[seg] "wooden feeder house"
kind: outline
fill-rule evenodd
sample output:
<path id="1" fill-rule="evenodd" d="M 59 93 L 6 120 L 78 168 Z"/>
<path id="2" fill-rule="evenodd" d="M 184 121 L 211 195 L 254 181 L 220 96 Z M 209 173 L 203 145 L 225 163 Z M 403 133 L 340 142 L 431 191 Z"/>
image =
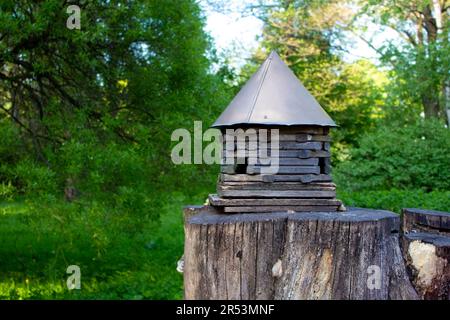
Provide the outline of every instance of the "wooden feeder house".
<path id="1" fill-rule="evenodd" d="M 228 213 L 270 212 L 285 211 L 305 212 L 314 211 L 336 211 L 343 210 L 342 203 L 336 199 L 336 189 L 331 177 L 329 128 L 337 126 L 334 122 L 276 53 L 272 52 L 267 59 L 244 86 L 212 126 L 221 130 L 224 143 L 221 171 L 217 187 L 217 194 L 208 196 L 210 204 Z M 237 134 L 228 132 L 240 132 L 246 132 L 244 146 L 238 144 Z M 267 167 L 275 162 L 277 166 L 275 172 L 268 173 Z M 256 144 L 251 144 L 250 132 L 256 132 Z M 277 139 L 273 139 L 274 129 L 278 129 Z"/>

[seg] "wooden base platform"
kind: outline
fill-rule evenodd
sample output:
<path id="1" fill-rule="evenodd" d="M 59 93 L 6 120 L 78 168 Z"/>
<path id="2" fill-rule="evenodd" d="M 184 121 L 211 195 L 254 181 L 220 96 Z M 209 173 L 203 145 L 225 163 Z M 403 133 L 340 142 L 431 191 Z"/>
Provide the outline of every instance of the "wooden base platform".
<path id="1" fill-rule="evenodd" d="M 218 195 L 210 194 L 208 200 L 211 205 L 218 208 L 221 212 L 228 213 L 244 213 L 267 212 L 330 212 L 343 211 L 342 201 L 334 199 L 319 199 L 297 198 L 227 198 L 223 198 Z"/>

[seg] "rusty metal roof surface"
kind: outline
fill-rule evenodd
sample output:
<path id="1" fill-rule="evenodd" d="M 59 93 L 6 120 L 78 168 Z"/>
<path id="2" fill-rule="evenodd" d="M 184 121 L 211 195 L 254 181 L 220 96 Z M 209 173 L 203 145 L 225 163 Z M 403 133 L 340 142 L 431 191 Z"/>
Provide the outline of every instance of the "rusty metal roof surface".
<path id="1" fill-rule="evenodd" d="M 282 126 L 307 125 L 328 126 L 333 127 L 337 125 L 322 108 L 316 100 L 307 90 L 295 75 L 289 68 L 280 58 L 276 52 L 272 51 L 270 55 L 257 71 L 247 82 L 211 127 L 220 128 L 239 125 L 278 125 Z"/>

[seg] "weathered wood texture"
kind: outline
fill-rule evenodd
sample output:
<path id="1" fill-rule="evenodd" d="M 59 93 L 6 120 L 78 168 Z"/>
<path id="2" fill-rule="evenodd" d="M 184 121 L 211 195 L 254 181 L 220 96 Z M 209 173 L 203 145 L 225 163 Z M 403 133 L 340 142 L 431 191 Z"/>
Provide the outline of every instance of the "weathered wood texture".
<path id="1" fill-rule="evenodd" d="M 417 291 L 423 299 L 441 299 L 450 300 L 450 214 L 445 212 L 415 209 L 403 209 L 402 227 L 403 231 L 402 239 L 403 251 L 405 255 L 408 270 L 414 285 Z"/>
<path id="2" fill-rule="evenodd" d="M 450 213 L 444 212 L 431 210 L 413 209 L 407 208 L 402 210 L 402 228 L 405 233 L 414 232 L 419 232 L 440 233 L 450 235 Z"/>
<path id="3" fill-rule="evenodd" d="M 331 164 L 331 159 L 329 158 L 323 158 L 323 165 L 321 166 L 322 168 L 322 173 L 327 175 L 331 174 L 332 169 Z"/>
<path id="4" fill-rule="evenodd" d="M 226 159 L 222 159 L 221 165 L 235 165 L 239 164 L 267 166 L 271 165 L 290 166 L 315 166 L 319 164 L 319 158 L 309 158 L 305 159 L 301 158 L 273 158 L 243 157 L 236 157 L 234 158 Z"/>
<path id="5" fill-rule="evenodd" d="M 334 199 L 300 199 L 290 198 L 282 199 L 284 198 L 260 199 L 236 198 L 229 199 L 227 198 L 222 198 L 217 195 L 209 195 L 209 204 L 216 206 L 273 206 L 277 205 L 286 206 L 310 206 L 314 205 L 323 206 L 337 206 L 341 205 L 341 201 Z"/>
<path id="6" fill-rule="evenodd" d="M 309 126 L 303 125 L 299 126 L 281 127 L 275 127 L 271 128 L 265 127 L 260 127 L 252 125 L 250 128 L 250 126 L 244 127 L 246 126 L 240 126 L 240 128 L 245 129 L 253 129 L 257 132 L 260 132 L 260 130 L 266 130 L 270 136 L 269 130 L 275 129 L 279 130 L 279 134 L 317 134 L 321 135 L 323 134 L 327 135 L 329 132 L 329 127 L 313 126 Z M 222 130 L 222 134 L 226 135 L 228 131 L 226 129 Z M 234 136 L 233 131 L 229 135 Z"/>
<path id="7" fill-rule="evenodd" d="M 320 157 L 330 157 L 330 152 L 328 151 L 320 150 L 316 151 L 312 150 L 280 150 L 277 155 L 281 158 L 300 158 L 302 159 Z M 238 151 L 223 151 L 222 154 L 224 159 L 238 157 L 237 156 L 266 158 L 272 156 L 270 149 L 262 149 L 260 150 L 245 150 L 245 154 L 244 152 L 242 156 Z M 226 159 L 221 162 L 225 163 Z"/>
<path id="8" fill-rule="evenodd" d="M 310 141 L 325 142 L 329 142 L 332 140 L 330 136 L 322 134 L 292 133 L 286 133 L 280 132 L 277 140 L 281 142 L 283 141 L 306 142 Z M 225 144 L 231 145 L 239 143 L 255 141 L 256 140 L 261 140 L 269 142 L 272 141 L 272 136 L 268 131 L 267 134 L 263 133 L 259 134 L 258 133 L 245 136 L 241 136 L 240 140 L 236 135 L 226 135 L 222 136 L 222 142 L 225 146 Z"/>
<path id="9" fill-rule="evenodd" d="M 327 182 L 332 181 L 331 176 L 322 174 L 318 175 L 313 174 L 299 175 L 258 175 L 236 174 L 231 175 L 229 174 L 221 174 L 219 178 L 221 182 L 222 181 L 237 182 L 263 182 L 267 183 L 278 182 L 300 182 L 304 183 L 319 182 Z"/>
<path id="10" fill-rule="evenodd" d="M 278 171 L 277 169 L 277 174 L 320 174 L 320 167 L 318 166 L 279 166 Z M 254 165 L 250 165 L 248 166 L 247 167 L 247 174 L 258 174 L 262 172 L 264 167 Z"/>
<path id="11" fill-rule="evenodd" d="M 218 186 L 217 188 L 217 192 L 219 196 L 227 198 L 228 197 L 235 198 L 333 198 L 337 195 L 335 190 L 324 191 L 320 190 L 234 190 L 224 189 Z"/>
<path id="12" fill-rule="evenodd" d="M 331 137 L 327 135 L 323 135 L 301 134 L 291 134 L 281 133 L 279 136 L 279 141 L 290 141 L 301 142 L 314 141 L 325 142 L 329 142 L 331 141 Z M 269 135 L 268 137 L 268 141 L 271 141 Z"/>
<path id="13" fill-rule="evenodd" d="M 208 198 L 208 203 L 225 213 L 234 213 L 275 212 L 279 211 L 290 212 L 302 212 L 325 211 L 338 211 L 343 202 L 335 199 L 297 199 L 275 198 L 263 199 L 259 198 L 257 199 L 247 198 L 243 199 L 239 198 L 222 198 L 214 194 L 210 194 Z"/>
<path id="14" fill-rule="evenodd" d="M 331 182 L 317 182 L 305 184 L 297 182 L 274 182 L 270 184 L 270 190 L 336 190 L 336 185 Z M 267 183 L 261 182 L 219 182 L 218 185 L 221 189 L 226 190 L 268 190 Z"/>
<path id="15" fill-rule="evenodd" d="M 279 141 L 278 144 L 272 144 L 268 143 L 265 147 L 268 150 L 314 150 L 318 151 L 325 147 L 325 144 L 329 146 L 329 142 L 316 142 L 310 141 L 306 142 L 286 141 Z M 222 148 L 227 151 L 235 151 L 240 149 L 250 151 L 256 151 L 260 149 L 261 145 L 255 141 L 254 143 L 245 143 L 247 144 L 242 143 L 242 145 L 236 144 L 229 144 L 225 143 Z M 330 149 L 324 149 L 328 151 Z"/>
<path id="16" fill-rule="evenodd" d="M 241 168 L 238 163 L 237 165 L 221 165 L 221 173 L 228 174 L 240 174 L 247 173 L 245 174 L 255 175 L 264 174 L 264 170 L 266 170 L 269 166 L 251 165 L 245 166 Z M 319 175 L 321 170 L 319 166 L 278 166 L 277 171 L 276 169 L 277 174 L 291 174 L 295 175 L 306 174 L 314 174 Z"/>
<path id="17" fill-rule="evenodd" d="M 309 126 L 305 126 L 301 125 L 303 126 L 282 127 L 279 128 L 280 135 L 281 134 L 295 134 L 300 133 L 319 134 L 323 134 L 327 135 L 329 132 L 329 128 L 327 127 Z"/>
<path id="18" fill-rule="evenodd" d="M 223 206 L 223 213 L 252 213 L 275 212 L 292 212 L 290 213 L 297 212 L 334 212 L 338 211 L 339 207 L 337 206 L 320 206 L 316 205 L 304 206 L 286 206 L 278 205 L 268 206 L 264 206 L 258 205 L 260 206 L 237 206 L 239 207 L 231 206 Z"/>
<path id="19" fill-rule="evenodd" d="M 185 225 L 185 258 L 184 279 L 186 299 L 416 299 L 417 295 L 410 282 L 404 267 L 398 239 L 399 217 L 391 212 L 365 209 L 352 209 L 344 213 L 323 212 L 309 213 L 277 213 L 224 215 L 209 211 L 205 206 L 197 215 L 190 215 Z M 372 283 L 371 278 L 373 270 L 379 271 L 379 282 Z"/>

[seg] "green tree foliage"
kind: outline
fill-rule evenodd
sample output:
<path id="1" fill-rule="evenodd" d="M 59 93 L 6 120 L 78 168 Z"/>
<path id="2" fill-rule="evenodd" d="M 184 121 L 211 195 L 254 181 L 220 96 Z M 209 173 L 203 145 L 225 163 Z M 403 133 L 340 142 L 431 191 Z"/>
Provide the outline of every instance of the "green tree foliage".
<path id="1" fill-rule="evenodd" d="M 350 160 L 340 164 L 335 171 L 335 179 L 338 185 L 345 190 L 372 190 L 407 189 L 429 191 L 445 191 L 450 189 L 450 156 L 450 131 L 440 123 L 433 121 L 421 121 L 414 125 L 391 127 L 380 127 L 375 132 L 368 134 L 361 139 L 360 146 L 352 151 Z"/>
<path id="2" fill-rule="evenodd" d="M 174 268 L 182 252 L 182 223 L 179 210 L 183 203 L 199 203 L 203 198 L 188 198 L 195 193 L 205 192 L 205 185 L 213 187 L 212 169 L 205 166 L 174 166 L 170 160 L 171 134 L 175 128 L 193 128 L 193 120 L 204 120 L 204 128 L 217 116 L 228 98 L 221 76 L 211 72 L 209 57 L 213 57 L 207 35 L 203 31 L 204 21 L 196 0 L 178 0 L 80 1 L 81 15 L 81 30 L 66 28 L 68 2 L 57 0 L 30 1 L 20 0 L 0 1 L 0 194 L 1 240 L 4 245 L 0 251 L 0 297 L 5 298 L 108 298 L 113 299 L 180 298 L 182 278 Z M 83 290 L 66 291 L 65 270 L 70 263 L 80 265 L 83 271 Z M 176 196 L 176 190 L 182 190 L 185 197 Z"/>
<path id="3" fill-rule="evenodd" d="M 51 170 L 54 186 L 46 190 L 50 194 L 61 195 L 64 188 L 75 194 L 87 196 L 103 193 L 108 200 L 111 193 L 127 198 L 131 196 L 130 188 L 143 193 L 158 182 L 170 168 L 170 133 L 175 127 L 191 127 L 193 120 L 209 120 L 218 114 L 218 106 L 223 105 L 225 93 L 220 78 L 210 72 L 210 62 L 205 55 L 209 49 L 208 39 L 203 30 L 203 19 L 198 5 L 192 0 L 170 1 L 88 1 L 81 4 L 81 30 L 66 29 L 67 3 L 58 0 L 32 1 L 7 1 L 0 2 L 0 112 L 0 124 L 8 138 L 13 130 L 16 135 L 7 151 L 11 153 L 18 152 L 25 158 L 2 155 L 2 178 L 10 180 L 24 193 L 32 191 L 20 168 L 46 166 L 40 172 Z M 11 120 L 19 130 L 13 129 L 6 122 Z M 18 145 L 13 144 L 19 139 L 23 142 Z M 129 200 L 117 200 L 123 204 Z"/>
<path id="4" fill-rule="evenodd" d="M 380 48 L 375 48 L 381 56 L 382 61 L 395 72 L 391 73 L 393 81 L 390 90 L 392 95 L 398 99 L 391 101 L 392 107 L 399 109 L 394 111 L 394 116 L 405 111 L 410 114 L 410 109 L 416 109 L 418 104 L 426 117 L 447 120 L 446 110 L 449 106 L 450 94 L 450 54 L 449 37 L 450 23 L 448 12 L 450 5 L 450 0 L 403 0 L 397 1 L 379 0 L 361 1 L 362 8 L 360 13 L 369 16 L 371 20 L 382 28 L 393 31 L 399 35 L 398 41 L 385 43 Z"/>

